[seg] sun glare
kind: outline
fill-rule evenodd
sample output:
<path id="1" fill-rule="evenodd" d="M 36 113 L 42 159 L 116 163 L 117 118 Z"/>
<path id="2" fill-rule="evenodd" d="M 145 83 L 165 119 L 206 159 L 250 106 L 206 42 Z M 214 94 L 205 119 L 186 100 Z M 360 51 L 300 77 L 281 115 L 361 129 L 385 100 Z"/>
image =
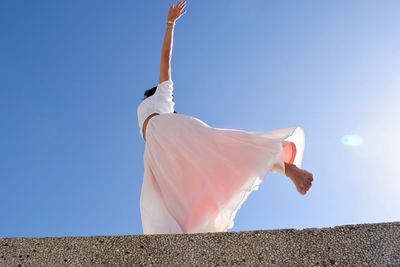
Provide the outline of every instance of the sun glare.
<path id="1" fill-rule="evenodd" d="M 360 146 L 362 144 L 363 140 L 361 136 L 354 134 L 350 134 L 348 135 L 344 135 L 341 139 L 342 144 L 346 145 L 347 146 Z"/>

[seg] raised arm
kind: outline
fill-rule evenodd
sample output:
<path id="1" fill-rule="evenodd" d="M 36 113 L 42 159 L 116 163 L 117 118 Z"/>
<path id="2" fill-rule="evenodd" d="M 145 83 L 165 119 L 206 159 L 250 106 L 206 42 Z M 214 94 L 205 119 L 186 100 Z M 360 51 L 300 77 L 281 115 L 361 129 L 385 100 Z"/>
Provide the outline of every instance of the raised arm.
<path id="1" fill-rule="evenodd" d="M 169 9 L 168 17 L 167 28 L 164 39 L 163 46 L 161 54 L 160 73 L 160 77 L 159 84 L 167 80 L 171 79 L 171 61 L 172 57 L 173 35 L 175 26 L 175 22 L 184 14 L 187 12 L 184 9 L 186 5 L 186 1 L 181 1 L 176 5 L 172 4 Z"/>

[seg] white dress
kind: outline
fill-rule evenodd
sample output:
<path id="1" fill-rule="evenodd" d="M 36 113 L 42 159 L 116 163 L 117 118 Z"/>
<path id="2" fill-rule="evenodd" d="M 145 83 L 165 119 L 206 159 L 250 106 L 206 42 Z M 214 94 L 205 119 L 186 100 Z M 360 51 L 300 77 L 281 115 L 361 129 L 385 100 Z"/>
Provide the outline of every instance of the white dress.
<path id="1" fill-rule="evenodd" d="M 262 132 L 254 132 L 235 129 L 213 128 L 198 118 L 173 112 L 174 108 L 172 79 L 158 84 L 155 94 L 143 100 L 139 105 L 137 111 L 140 133 L 142 137 L 142 125 L 147 116 L 154 112 L 161 113 L 149 120 L 146 131 L 146 140 L 144 154 L 144 171 L 140 202 L 140 206 L 143 234 L 226 232 L 234 226 L 234 217 L 251 192 L 257 190 L 265 177 L 270 172 L 277 172 L 285 174 L 285 162 L 293 163 L 300 169 L 303 155 L 305 142 L 303 129 L 297 126 Z"/>

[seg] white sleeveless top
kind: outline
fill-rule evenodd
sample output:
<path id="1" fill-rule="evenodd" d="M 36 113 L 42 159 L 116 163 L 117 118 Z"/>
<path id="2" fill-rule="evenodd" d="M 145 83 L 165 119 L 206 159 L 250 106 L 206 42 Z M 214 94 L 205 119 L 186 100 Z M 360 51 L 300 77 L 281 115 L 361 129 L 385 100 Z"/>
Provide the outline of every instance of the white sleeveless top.
<path id="1" fill-rule="evenodd" d="M 173 80 L 169 79 L 157 85 L 157 88 L 154 94 L 147 98 L 142 101 L 139 105 L 137 109 L 137 116 L 140 130 L 140 134 L 143 138 L 142 128 L 145 120 L 149 115 L 155 112 L 162 114 L 165 113 L 174 113 L 174 107 L 175 103 L 173 101 Z"/>

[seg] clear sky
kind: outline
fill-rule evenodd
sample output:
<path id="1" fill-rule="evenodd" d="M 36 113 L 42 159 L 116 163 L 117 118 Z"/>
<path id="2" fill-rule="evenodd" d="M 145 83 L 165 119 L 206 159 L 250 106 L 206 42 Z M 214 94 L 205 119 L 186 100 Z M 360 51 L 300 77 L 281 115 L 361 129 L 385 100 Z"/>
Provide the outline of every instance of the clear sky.
<path id="1" fill-rule="evenodd" d="M 252 193 L 237 214 L 233 231 L 264 229 L 324 227 L 346 224 L 400 221 L 400 142 L 398 137 L 400 130 L 400 1 L 268 1 L 193 1 L 187 0 L 186 14 L 178 21 L 175 30 L 172 65 L 175 108 L 177 112 L 197 117 L 213 127 L 260 131 L 297 126 L 304 127 L 306 142 L 302 167 L 315 174 L 313 186 L 305 197 L 300 195 L 289 179 L 279 174 L 268 174 L 258 191 Z M 139 203 L 143 172 L 144 143 L 140 136 L 136 110 L 145 90 L 157 85 L 159 77 L 159 58 L 166 26 L 168 8 L 172 1 L 93 1 L 6 1 L 0 4 L 0 237 L 24 237 L 142 234 Z M 345 146 L 340 139 L 347 134 L 359 135 L 363 140 L 360 146 Z"/>

